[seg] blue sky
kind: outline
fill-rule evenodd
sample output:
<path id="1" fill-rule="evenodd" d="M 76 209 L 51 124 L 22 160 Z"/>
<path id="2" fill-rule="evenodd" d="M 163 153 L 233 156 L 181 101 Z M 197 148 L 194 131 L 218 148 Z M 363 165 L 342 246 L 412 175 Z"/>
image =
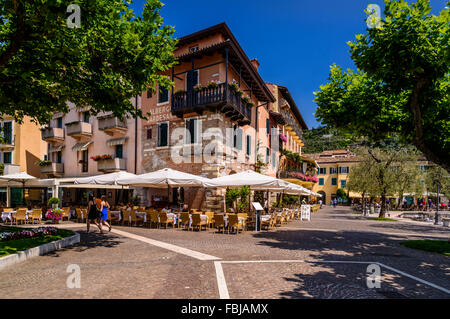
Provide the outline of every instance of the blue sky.
<path id="1" fill-rule="evenodd" d="M 161 12 L 166 24 L 175 26 L 175 37 L 181 37 L 221 22 L 226 22 L 250 59 L 257 58 L 260 63 L 259 71 L 264 81 L 287 86 L 296 102 L 309 128 L 317 127 L 319 124 L 313 115 L 317 106 L 313 101 L 314 97 L 313 92 L 326 82 L 330 65 L 336 63 L 345 68 L 355 68 L 349 54 L 349 48 L 346 42 L 354 39 L 356 34 L 365 33 L 366 27 L 365 20 L 367 16 L 364 11 L 369 4 L 377 4 L 384 10 L 383 0 L 161 0 L 165 4 Z M 446 0 L 430 0 L 435 14 L 444 8 Z M 135 0 L 132 6 L 139 15 L 142 10 L 144 0 Z"/>

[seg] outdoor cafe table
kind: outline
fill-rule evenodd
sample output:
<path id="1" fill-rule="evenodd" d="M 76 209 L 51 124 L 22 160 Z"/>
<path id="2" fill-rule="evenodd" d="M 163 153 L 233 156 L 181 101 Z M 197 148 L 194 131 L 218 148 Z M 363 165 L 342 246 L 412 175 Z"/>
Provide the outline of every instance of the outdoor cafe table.
<path id="1" fill-rule="evenodd" d="M 17 211 L 10 211 L 8 212 L 2 212 L 1 218 L 3 222 L 6 222 L 6 220 L 10 220 L 11 222 L 11 218 L 14 213 L 15 216 L 16 212 Z M 26 213 L 26 219 L 27 219 L 31 216 L 32 212 L 32 210 L 27 210 Z M 42 215 L 41 213 L 41 217 L 42 219 Z"/>

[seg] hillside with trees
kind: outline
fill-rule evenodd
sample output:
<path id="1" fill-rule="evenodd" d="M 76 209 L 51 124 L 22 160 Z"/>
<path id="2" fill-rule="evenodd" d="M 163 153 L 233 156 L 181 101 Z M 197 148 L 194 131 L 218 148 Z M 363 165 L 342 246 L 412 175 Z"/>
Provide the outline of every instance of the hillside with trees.
<path id="1" fill-rule="evenodd" d="M 303 138 L 305 146 L 302 149 L 302 153 L 307 154 L 315 153 L 319 153 L 326 150 L 330 150 L 345 149 L 352 144 L 359 143 L 363 140 L 350 134 L 341 132 L 340 130 L 324 126 L 322 127 L 314 128 L 310 130 L 303 132 Z"/>

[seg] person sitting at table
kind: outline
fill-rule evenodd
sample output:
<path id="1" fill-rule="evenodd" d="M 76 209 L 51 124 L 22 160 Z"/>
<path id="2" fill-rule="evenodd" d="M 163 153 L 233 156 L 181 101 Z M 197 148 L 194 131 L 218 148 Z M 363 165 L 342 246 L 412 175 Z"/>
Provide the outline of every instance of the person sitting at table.
<path id="1" fill-rule="evenodd" d="M 163 212 L 169 213 L 170 211 L 169 206 L 167 205 L 160 211 Z"/>
<path id="2" fill-rule="evenodd" d="M 186 204 L 184 204 L 182 210 L 182 212 L 188 212 L 189 210 L 188 209 L 188 205 Z"/>

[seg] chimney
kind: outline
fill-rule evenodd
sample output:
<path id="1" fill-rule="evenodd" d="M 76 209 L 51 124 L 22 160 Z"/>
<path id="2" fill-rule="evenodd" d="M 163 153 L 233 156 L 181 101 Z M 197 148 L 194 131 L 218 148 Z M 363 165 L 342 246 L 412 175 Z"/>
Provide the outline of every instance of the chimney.
<path id="1" fill-rule="evenodd" d="M 252 63 L 256 70 L 258 70 L 260 64 L 256 58 L 252 59 L 249 61 Z"/>

